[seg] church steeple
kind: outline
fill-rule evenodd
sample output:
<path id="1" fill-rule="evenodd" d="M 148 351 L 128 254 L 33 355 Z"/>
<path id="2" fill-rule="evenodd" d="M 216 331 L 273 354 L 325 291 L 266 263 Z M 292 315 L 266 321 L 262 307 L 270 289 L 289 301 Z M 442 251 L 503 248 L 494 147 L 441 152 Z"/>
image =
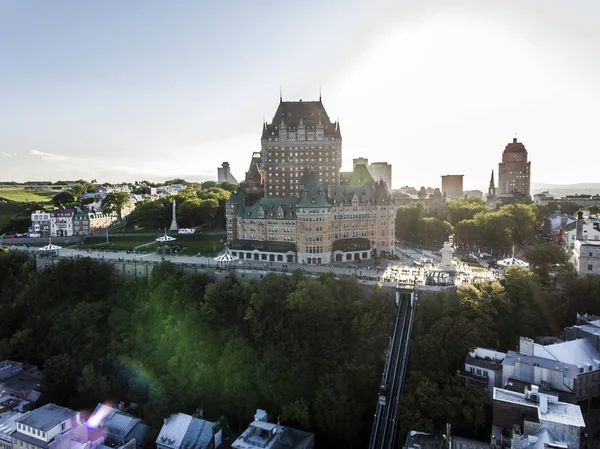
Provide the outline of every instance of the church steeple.
<path id="1" fill-rule="evenodd" d="M 495 185 L 494 176 L 494 172 L 492 169 L 491 176 L 488 191 L 488 197 L 492 198 L 495 197 Z"/>

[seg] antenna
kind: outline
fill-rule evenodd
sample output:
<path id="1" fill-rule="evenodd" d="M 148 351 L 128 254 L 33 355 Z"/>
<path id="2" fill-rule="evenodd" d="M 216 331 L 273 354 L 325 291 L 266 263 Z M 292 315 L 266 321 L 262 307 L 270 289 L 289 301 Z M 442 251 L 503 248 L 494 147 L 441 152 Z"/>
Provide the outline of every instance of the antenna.
<path id="1" fill-rule="evenodd" d="M 282 88 L 280 84 L 280 102 L 282 102 Z"/>
<path id="2" fill-rule="evenodd" d="M 322 97 L 321 92 L 322 94 L 321 89 L 321 85 L 319 88 L 319 102 L 320 102 L 322 101 Z"/>

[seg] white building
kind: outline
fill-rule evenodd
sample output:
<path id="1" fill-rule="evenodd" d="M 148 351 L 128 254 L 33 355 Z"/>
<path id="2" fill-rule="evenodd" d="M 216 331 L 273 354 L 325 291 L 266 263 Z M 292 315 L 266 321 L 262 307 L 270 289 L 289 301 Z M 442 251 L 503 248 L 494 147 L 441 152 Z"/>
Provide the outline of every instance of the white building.
<path id="1" fill-rule="evenodd" d="M 478 347 L 469 352 L 465 360 L 465 366 L 463 376 L 466 386 L 472 386 L 480 388 L 487 392 L 491 400 L 494 387 L 502 387 L 502 362 L 506 356 L 506 353 L 490 349 Z"/>
<path id="2" fill-rule="evenodd" d="M 277 424 L 268 422 L 267 413 L 263 410 L 258 409 L 254 417 L 254 421 L 249 426 L 230 447 L 237 449 L 256 449 L 257 447 L 268 449 L 278 449 L 282 448 L 291 449 L 312 449 L 314 446 L 314 435 L 311 433 L 294 429 Z"/>
<path id="3" fill-rule="evenodd" d="M 573 264 L 576 271 L 580 276 L 590 274 L 600 274 L 600 241 L 595 238 L 594 241 L 575 241 L 573 249 Z"/>
<path id="4" fill-rule="evenodd" d="M 48 236 L 51 231 L 51 214 L 52 213 L 38 210 L 31 214 L 31 228 L 29 229 L 30 233 L 38 234 L 42 237 Z"/>
<path id="5" fill-rule="evenodd" d="M 585 242 L 586 241 L 600 241 L 600 224 L 595 222 L 585 222 L 582 227 L 580 240 Z M 562 235 L 563 241 L 563 246 L 567 249 L 574 250 L 575 243 L 578 239 L 577 234 L 577 229 L 570 226 L 568 226 L 563 229 Z"/>
<path id="6" fill-rule="evenodd" d="M 213 440 L 213 430 L 215 423 L 207 421 L 182 413 L 178 413 L 166 418 L 159 434 L 156 440 L 156 445 L 157 449 L 207 449 Z M 215 442 L 214 448 L 218 446 Z"/>
<path id="7" fill-rule="evenodd" d="M 494 388 L 493 397 L 493 412 L 492 443 L 493 447 L 509 447 L 513 449 L 538 448 L 542 449 L 548 447 L 571 449 L 580 449 L 580 434 L 585 427 L 585 423 L 579 406 L 571 404 L 560 402 L 556 396 L 542 393 L 534 386 L 532 389 L 526 389 L 521 393 L 498 388 Z"/>
<path id="8" fill-rule="evenodd" d="M 53 404 L 47 404 L 39 408 L 29 412 L 20 417 L 15 420 L 16 428 L 12 435 L 12 443 L 14 449 L 44 449 L 48 447 L 59 437 L 81 423 L 79 413 L 64 407 Z"/>
<path id="9" fill-rule="evenodd" d="M 28 402 L 8 394 L 4 394 L 0 393 L 0 449 L 12 449 L 12 434 L 16 427 L 15 421 L 23 415 L 23 409 L 30 403 Z"/>
<path id="10" fill-rule="evenodd" d="M 50 223 L 51 235 L 53 237 L 67 237 L 73 235 L 73 216 L 75 212 L 73 209 L 60 209 L 52 212 L 51 217 Z"/>
<path id="11" fill-rule="evenodd" d="M 600 354 L 588 339 L 582 339 L 545 345 L 535 343 L 530 339 L 521 337 L 520 342 L 519 352 L 509 351 L 503 361 L 502 382 L 504 386 L 521 383 L 536 385 L 545 391 L 557 393 L 563 400 L 574 403 L 591 399 L 600 395 Z"/>
<path id="12" fill-rule="evenodd" d="M 150 428 L 142 422 L 140 418 L 131 415 L 121 410 L 113 408 L 100 402 L 97 406 L 93 414 L 88 423 L 88 427 L 96 429 L 102 435 L 104 443 L 111 447 L 120 447 L 134 440 L 138 449 L 142 448 L 144 439 Z"/>
<path id="13" fill-rule="evenodd" d="M 369 165 L 368 169 L 371 175 L 375 181 L 383 180 L 390 192 L 392 189 L 392 165 L 385 162 L 375 162 Z"/>

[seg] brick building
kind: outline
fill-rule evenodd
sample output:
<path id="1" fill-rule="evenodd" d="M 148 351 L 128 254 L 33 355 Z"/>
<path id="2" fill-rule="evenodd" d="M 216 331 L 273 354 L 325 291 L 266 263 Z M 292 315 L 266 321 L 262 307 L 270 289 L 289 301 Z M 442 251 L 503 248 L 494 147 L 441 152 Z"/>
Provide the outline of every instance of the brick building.
<path id="1" fill-rule="evenodd" d="M 306 168 L 314 171 L 322 184 L 339 183 L 339 173 L 341 166 L 342 139 L 339 122 L 331 122 L 321 100 L 313 101 L 283 102 L 280 97 L 280 103 L 271 123 L 264 122 L 261 141 L 261 165 L 264 175 L 264 194 L 268 197 L 294 196 L 298 194 L 300 177 Z"/>
<path id="2" fill-rule="evenodd" d="M 280 102 L 272 123 L 263 125 L 262 150 L 260 154 L 254 153 L 248 170 L 238 192 L 230 197 L 226 209 L 227 235 L 232 254 L 244 260 L 272 262 L 295 262 L 309 264 L 324 264 L 337 261 L 370 259 L 375 254 L 393 253 L 395 249 L 394 236 L 396 208 L 385 181 L 374 181 L 365 165 L 357 164 L 352 172 L 340 173 L 341 161 L 341 135 L 338 123 L 331 123 L 319 98 L 318 102 Z"/>
<path id="3" fill-rule="evenodd" d="M 528 153 L 523 144 L 514 137 L 513 141 L 506 146 L 502 156 L 502 161 L 499 165 L 498 182 L 498 190 L 497 194 L 500 196 L 511 196 L 516 195 L 519 197 L 530 197 L 530 174 L 531 162 L 528 162 Z"/>

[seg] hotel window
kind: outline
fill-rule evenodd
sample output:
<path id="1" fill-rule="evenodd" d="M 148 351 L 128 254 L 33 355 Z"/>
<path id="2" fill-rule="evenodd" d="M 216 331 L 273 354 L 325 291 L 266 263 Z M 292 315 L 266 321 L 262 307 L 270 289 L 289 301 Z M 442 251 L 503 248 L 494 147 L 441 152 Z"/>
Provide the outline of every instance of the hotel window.
<path id="1" fill-rule="evenodd" d="M 587 271 L 591 271 L 593 270 L 593 266 L 592 264 L 588 264 L 587 269 L 589 270 Z"/>

